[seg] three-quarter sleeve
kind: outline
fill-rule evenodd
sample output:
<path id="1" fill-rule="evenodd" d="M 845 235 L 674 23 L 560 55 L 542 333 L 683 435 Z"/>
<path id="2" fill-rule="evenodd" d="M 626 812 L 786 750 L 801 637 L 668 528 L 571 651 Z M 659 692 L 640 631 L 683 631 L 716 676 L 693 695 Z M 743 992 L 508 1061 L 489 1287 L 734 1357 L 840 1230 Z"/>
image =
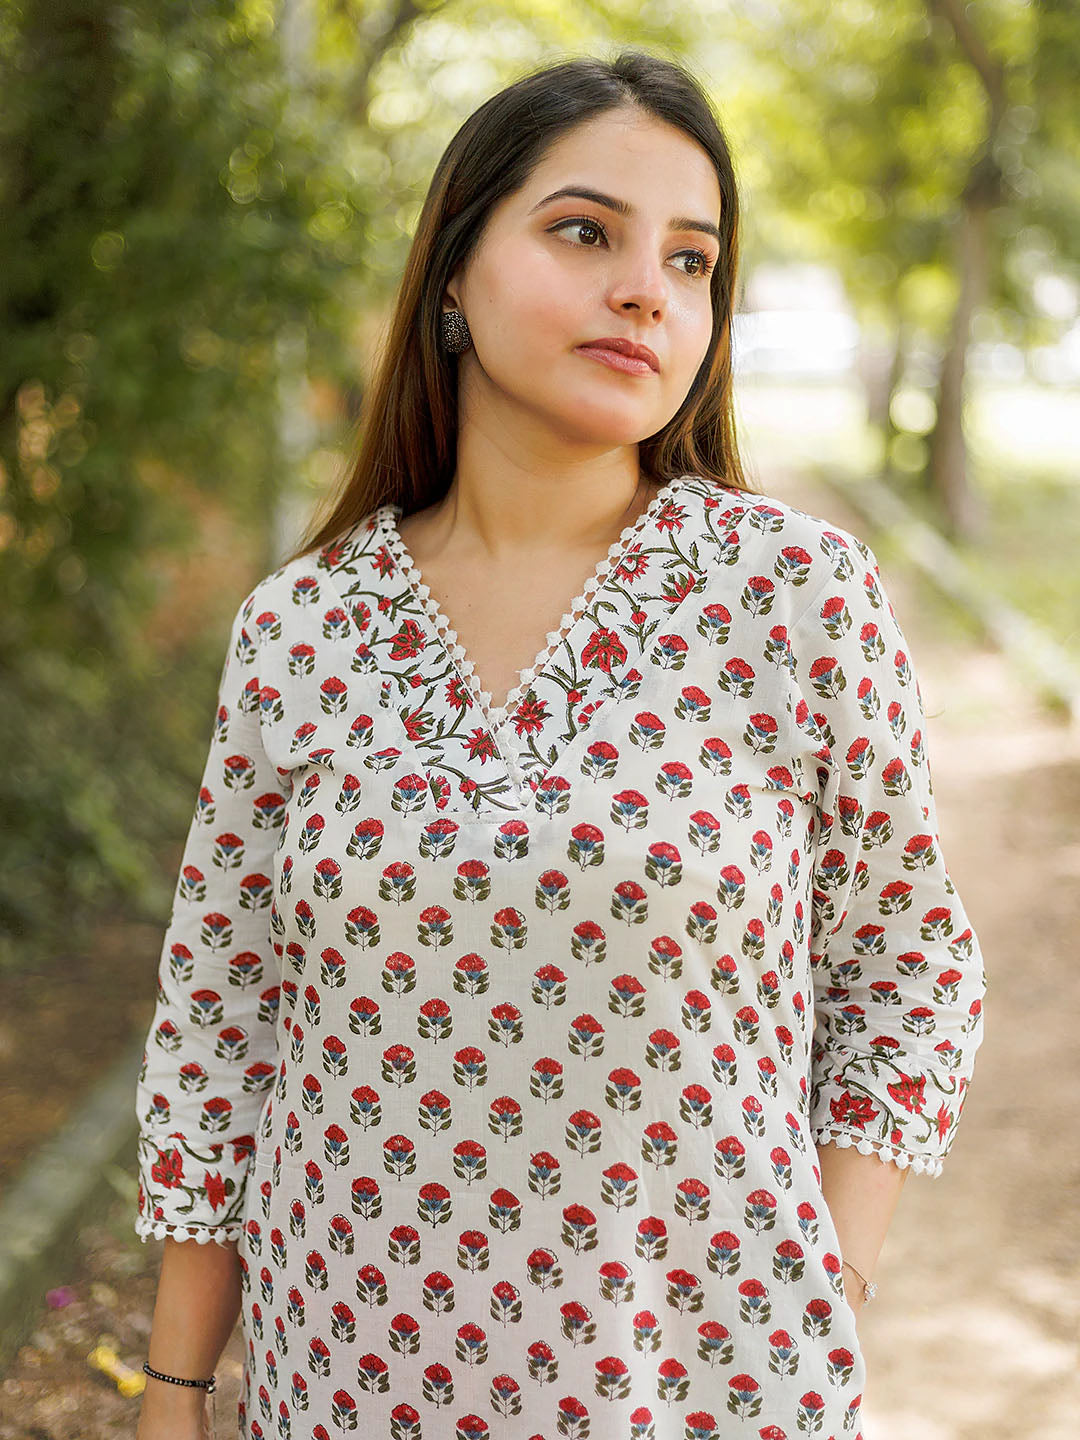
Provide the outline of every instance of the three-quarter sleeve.
<path id="1" fill-rule="evenodd" d="M 281 778 L 263 747 L 261 653 L 254 625 L 255 595 L 252 591 L 235 614 L 219 683 L 217 706 L 208 753 L 191 820 L 158 967 L 156 1001 L 136 1088 L 139 1181 L 135 1230 L 142 1239 L 170 1237 L 222 1243 L 240 1238 L 246 1176 L 254 1152 L 256 1124 L 278 1066 L 276 1026 L 280 994 L 280 964 L 272 942 L 273 860 L 286 807 Z"/>
<path id="2" fill-rule="evenodd" d="M 809 1119 L 813 1142 L 850 1146 L 919 1172 L 938 1176 L 955 1135 L 983 1028 L 982 1000 L 987 983 L 979 941 L 950 877 L 938 835 L 921 692 L 908 645 L 881 579 L 873 550 L 849 532 L 832 530 L 823 539 L 830 573 L 791 629 L 791 648 L 804 725 L 820 748 L 814 752 L 820 804 L 812 874 L 811 970 L 814 1008 Z"/>

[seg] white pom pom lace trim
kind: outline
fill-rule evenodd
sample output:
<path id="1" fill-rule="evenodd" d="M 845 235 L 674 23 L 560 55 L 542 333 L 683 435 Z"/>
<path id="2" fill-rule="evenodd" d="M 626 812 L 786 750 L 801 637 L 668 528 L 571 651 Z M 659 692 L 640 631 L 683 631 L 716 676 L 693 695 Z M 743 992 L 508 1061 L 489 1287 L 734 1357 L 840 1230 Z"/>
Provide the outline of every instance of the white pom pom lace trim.
<path id="1" fill-rule="evenodd" d="M 854 1147 L 862 1154 L 875 1154 L 884 1161 L 892 1162 L 902 1169 L 910 1168 L 916 1173 L 925 1173 L 935 1177 L 942 1173 L 943 1158 L 920 1155 L 887 1142 L 854 1135 L 849 1131 L 826 1128 L 812 1132 L 815 1145 L 832 1144 L 840 1148 Z"/>
<path id="2" fill-rule="evenodd" d="M 493 707 L 491 694 L 480 687 L 474 663 L 468 656 L 448 618 L 432 595 L 400 534 L 397 523 L 404 511 L 401 505 L 389 502 L 377 508 L 375 515 L 395 564 L 412 590 L 426 616 L 440 636 L 462 680 L 482 715 L 489 733 L 493 733 L 507 722 L 517 704 L 564 640 L 608 576 L 616 567 L 633 541 L 684 482 L 698 477 L 686 474 L 667 482 L 657 491 L 647 506 L 630 525 L 626 526 L 598 563 L 580 595 L 576 597 L 562 617 L 558 629 L 547 633 L 545 645 L 527 668 L 518 672 L 518 679 L 501 705 Z"/>
<path id="3" fill-rule="evenodd" d="M 221 1244 L 240 1240 L 243 1230 L 242 1222 L 232 1222 L 216 1226 L 185 1226 L 162 1221 L 155 1221 L 143 1216 L 136 1216 L 134 1229 L 141 1240 L 172 1238 L 177 1242 L 194 1241 L 199 1244 L 214 1242 Z"/>

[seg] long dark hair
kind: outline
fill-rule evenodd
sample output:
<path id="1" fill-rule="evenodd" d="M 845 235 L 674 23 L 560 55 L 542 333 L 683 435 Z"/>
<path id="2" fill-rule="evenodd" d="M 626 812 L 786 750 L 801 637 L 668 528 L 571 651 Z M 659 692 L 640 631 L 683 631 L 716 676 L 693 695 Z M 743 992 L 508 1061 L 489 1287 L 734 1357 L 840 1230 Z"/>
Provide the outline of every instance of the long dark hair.
<path id="1" fill-rule="evenodd" d="M 714 320 L 711 344 L 681 408 L 660 431 L 639 443 L 639 465 L 658 481 L 691 473 L 748 491 L 737 447 L 732 391 L 731 315 L 738 268 L 739 195 L 728 145 L 705 91 L 684 67 L 662 57 L 631 50 L 611 59 L 575 58 L 531 72 L 485 101 L 461 126 L 445 150 L 433 175 L 406 263 L 386 343 L 360 408 L 358 448 L 350 469 L 324 505 L 325 519 L 314 517 L 293 560 L 329 543 L 382 503 L 398 502 L 406 515 L 437 501 L 450 488 L 457 463 L 457 373 L 455 357 L 440 349 L 440 310 L 448 278 L 476 246 L 492 207 L 520 187 L 551 144 L 579 124 L 630 103 L 687 133 L 712 159 L 721 192 L 720 256 L 710 281 Z"/>

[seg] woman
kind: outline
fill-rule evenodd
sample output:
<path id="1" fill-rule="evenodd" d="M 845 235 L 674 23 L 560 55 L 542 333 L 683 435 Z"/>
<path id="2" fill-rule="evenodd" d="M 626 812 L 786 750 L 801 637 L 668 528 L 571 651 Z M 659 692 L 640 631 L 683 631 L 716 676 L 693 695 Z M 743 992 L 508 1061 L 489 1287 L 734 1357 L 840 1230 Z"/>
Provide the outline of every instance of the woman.
<path id="1" fill-rule="evenodd" d="M 137 1097 L 141 1134 L 137 1233 L 165 1240 L 140 1438 L 202 1434 L 207 1381 L 240 1312 L 247 1351 L 238 1422 L 243 1436 L 329 1437 L 362 1425 L 372 1437 L 751 1436 L 857 1436 L 865 1370 L 856 1323 L 903 1179 L 938 1172 L 951 1146 L 982 1032 L 983 957 L 939 847 L 919 686 L 871 550 L 852 534 L 749 488 L 741 473 L 732 414 L 730 332 L 739 207 L 729 151 L 705 97 L 686 71 L 657 57 L 561 63 L 521 80 L 482 105 L 448 146 L 426 201 L 352 473 L 310 542 L 246 596 L 233 621 L 212 742 L 179 879 Z"/>

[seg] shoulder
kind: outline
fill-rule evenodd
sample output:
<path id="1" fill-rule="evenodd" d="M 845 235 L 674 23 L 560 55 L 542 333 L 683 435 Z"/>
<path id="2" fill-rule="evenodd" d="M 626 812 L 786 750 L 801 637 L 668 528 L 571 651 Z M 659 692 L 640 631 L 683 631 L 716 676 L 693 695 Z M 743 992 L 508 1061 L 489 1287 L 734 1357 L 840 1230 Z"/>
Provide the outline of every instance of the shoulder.
<path id="1" fill-rule="evenodd" d="M 777 537 L 780 545 L 801 545 L 812 556 L 823 555 L 828 561 L 838 554 L 849 553 L 856 563 L 869 563 L 875 560 L 871 548 L 858 534 L 827 518 L 805 510 L 793 502 L 774 495 L 755 491 L 747 491 L 736 496 L 732 490 L 717 490 L 715 497 L 707 497 L 707 506 L 720 499 L 727 508 L 734 502 L 747 509 L 751 528 Z"/>
<path id="2" fill-rule="evenodd" d="M 870 545 L 856 532 L 778 496 L 753 490 L 739 491 L 703 483 L 697 489 L 702 499 L 702 528 L 722 542 L 730 535 L 738 538 L 738 565 L 747 572 L 747 582 L 766 576 L 771 585 L 781 585 L 794 598 L 821 596 L 831 585 L 862 584 L 868 573 L 877 575 L 877 559 Z M 716 553 L 724 566 L 733 563 L 729 546 L 721 543 Z"/>
<path id="3" fill-rule="evenodd" d="M 285 562 L 259 579 L 239 605 L 245 621 L 257 622 L 262 611 L 270 611 L 284 625 L 287 616 L 308 612 L 313 608 L 335 605 L 339 601 L 333 579 L 335 574 L 357 563 L 365 553 L 376 549 L 380 542 L 373 511 L 327 542 Z"/>

